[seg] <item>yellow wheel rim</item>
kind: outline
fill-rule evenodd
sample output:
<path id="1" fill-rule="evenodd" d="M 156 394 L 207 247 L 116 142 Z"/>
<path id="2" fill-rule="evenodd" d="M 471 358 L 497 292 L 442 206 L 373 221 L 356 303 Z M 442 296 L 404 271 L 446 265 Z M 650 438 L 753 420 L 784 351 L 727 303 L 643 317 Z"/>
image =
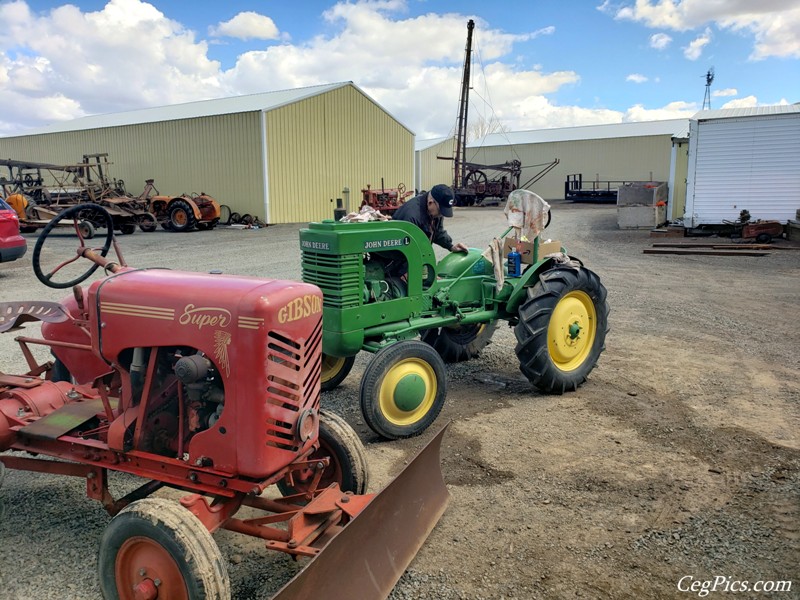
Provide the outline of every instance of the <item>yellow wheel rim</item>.
<path id="1" fill-rule="evenodd" d="M 325 383 L 331 380 L 340 372 L 344 365 L 346 359 L 342 357 L 336 357 L 323 354 L 321 376 L 321 383 Z"/>
<path id="2" fill-rule="evenodd" d="M 548 351 L 553 362 L 561 371 L 573 371 L 582 365 L 591 351 L 596 337 L 597 320 L 595 306 L 589 295 L 582 291 L 574 291 L 565 295 L 558 303 L 552 313 L 548 328 Z"/>
<path id="3" fill-rule="evenodd" d="M 433 367 L 425 361 L 415 358 L 411 358 L 400 361 L 391 367 L 386 374 L 380 386 L 378 397 L 379 404 L 382 415 L 391 423 L 398 426 L 405 426 L 413 424 L 423 419 L 433 406 L 437 391 L 437 380 Z"/>

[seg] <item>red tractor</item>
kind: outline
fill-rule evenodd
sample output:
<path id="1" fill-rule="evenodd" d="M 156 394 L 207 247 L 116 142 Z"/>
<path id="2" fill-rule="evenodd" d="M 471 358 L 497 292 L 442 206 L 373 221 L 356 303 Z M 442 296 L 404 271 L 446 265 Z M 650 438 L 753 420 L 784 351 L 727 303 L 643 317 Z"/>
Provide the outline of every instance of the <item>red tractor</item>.
<path id="1" fill-rule="evenodd" d="M 449 496 L 441 478 L 437 455 L 442 433 L 380 495 L 367 494 L 367 467 L 362 444 L 344 420 L 320 408 L 322 294 L 316 286 L 290 281 L 127 267 L 115 240 L 109 215 L 103 248 L 87 249 L 77 227 L 78 206 L 62 213 L 41 232 L 33 253 L 34 273 L 43 284 L 73 290 L 63 302 L 0 302 L 0 333 L 30 321 L 42 321 L 42 338 L 17 337 L 30 370 L 22 375 L 0 375 L 0 480 L 5 468 L 85 477 L 88 497 L 99 500 L 113 517 L 100 542 L 98 560 L 99 584 L 104 598 L 137 599 L 231 598 L 225 561 L 211 535 L 219 527 L 263 539 L 270 549 L 313 560 L 275 596 L 281 600 L 310 597 L 324 586 L 326 598 L 385 598 L 443 512 Z M 80 242 L 75 256 L 45 273 L 42 268 L 41 251 L 50 232 L 64 219 L 72 219 Z M 112 498 L 108 485 L 109 470 L 133 474 L 145 480 L 142 486 L 120 499 Z M 92 262 L 85 272 L 69 281 L 55 281 L 80 256 Z M 31 353 L 31 345 L 47 346 L 56 360 L 40 364 Z M 186 493 L 179 501 L 149 495 L 165 486 Z M 84 288 L 78 285 L 101 266 L 107 275 Z M 242 505 L 251 508 L 248 518 L 236 517 Z M 117 261 L 107 258 L 113 245 Z M 274 485 L 280 493 L 264 495 Z"/>
<path id="2" fill-rule="evenodd" d="M 401 183 L 397 188 L 385 189 L 382 184 L 381 190 L 373 189 L 368 184 L 366 189 L 362 189 L 362 202 L 360 208 L 367 206 L 379 211 L 383 214 L 390 215 L 395 211 L 403 204 L 407 197 L 411 196 L 412 192 L 406 190 L 405 185 Z"/>

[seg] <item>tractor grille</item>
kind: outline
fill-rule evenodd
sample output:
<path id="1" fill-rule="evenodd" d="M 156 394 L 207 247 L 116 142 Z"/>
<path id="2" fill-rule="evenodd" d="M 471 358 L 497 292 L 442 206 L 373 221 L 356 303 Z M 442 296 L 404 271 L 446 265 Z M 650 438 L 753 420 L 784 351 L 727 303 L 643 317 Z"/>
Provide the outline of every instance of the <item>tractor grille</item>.
<path id="1" fill-rule="evenodd" d="M 318 319 L 313 331 L 304 344 L 300 343 L 274 332 L 270 332 L 267 338 L 266 366 L 267 378 L 266 403 L 271 405 L 266 421 L 267 427 L 266 433 L 267 437 L 266 445 L 294 452 L 300 450 L 301 444 L 296 434 L 296 425 L 299 414 L 306 409 L 318 407 L 320 390 L 319 383 L 319 376 L 321 368 L 321 354 L 322 320 Z"/>
<path id="2" fill-rule="evenodd" d="M 360 254 L 337 255 L 322 254 L 303 250 L 302 265 L 302 278 L 304 282 L 318 286 L 323 291 L 323 306 L 341 309 L 360 306 L 361 297 L 361 278 L 362 258 Z"/>

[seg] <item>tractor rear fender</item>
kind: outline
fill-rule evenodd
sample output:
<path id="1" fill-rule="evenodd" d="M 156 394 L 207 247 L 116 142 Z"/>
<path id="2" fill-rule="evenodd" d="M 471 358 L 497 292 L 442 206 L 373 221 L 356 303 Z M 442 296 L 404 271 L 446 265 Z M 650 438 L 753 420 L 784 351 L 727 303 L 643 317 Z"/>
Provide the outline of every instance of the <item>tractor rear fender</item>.
<path id="1" fill-rule="evenodd" d="M 203 215 L 196 203 L 191 197 L 187 196 L 179 196 L 181 197 L 176 197 L 170 200 L 170 205 L 177 200 L 181 200 L 189 204 L 192 209 L 194 215 L 197 220 L 203 220 Z M 168 206 L 168 210 L 172 207 Z"/>
<path id="2" fill-rule="evenodd" d="M 513 282 L 514 288 L 507 302 L 505 309 L 509 314 L 516 315 L 520 304 L 526 299 L 526 289 L 536 284 L 538 280 L 539 274 L 556 264 L 555 260 L 551 258 L 547 258 L 532 265 L 524 272 L 520 278 L 511 278 L 505 279 L 506 283 Z"/>

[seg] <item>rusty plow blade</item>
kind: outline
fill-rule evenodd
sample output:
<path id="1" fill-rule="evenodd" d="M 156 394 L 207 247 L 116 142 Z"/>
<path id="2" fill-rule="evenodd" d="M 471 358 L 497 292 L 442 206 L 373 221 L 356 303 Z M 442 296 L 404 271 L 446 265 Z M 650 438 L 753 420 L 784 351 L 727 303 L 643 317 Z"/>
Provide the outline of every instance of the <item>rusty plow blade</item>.
<path id="1" fill-rule="evenodd" d="M 440 448 L 446 425 L 426 446 L 405 469 L 326 545 L 318 555 L 274 596 L 272 600 L 299 600 L 323 596 L 327 600 L 385 600 L 446 509 L 450 495 L 444 483 L 439 462 Z"/>

